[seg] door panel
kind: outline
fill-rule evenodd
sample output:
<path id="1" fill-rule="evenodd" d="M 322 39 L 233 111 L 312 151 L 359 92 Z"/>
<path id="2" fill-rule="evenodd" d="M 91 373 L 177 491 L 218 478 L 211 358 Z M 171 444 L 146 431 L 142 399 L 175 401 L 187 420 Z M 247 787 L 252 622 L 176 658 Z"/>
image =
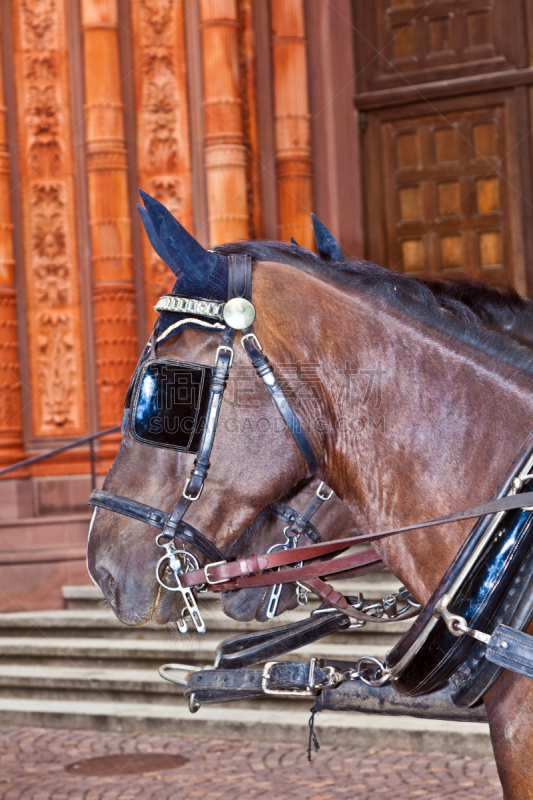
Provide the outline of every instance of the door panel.
<path id="1" fill-rule="evenodd" d="M 383 157 L 384 210 L 389 267 L 415 275 L 450 276 L 467 275 L 484 280 L 512 280 L 512 261 L 506 234 L 509 212 L 506 164 L 505 105 L 496 105 L 443 114 L 433 114 L 381 121 L 380 134 Z"/>
<path id="2" fill-rule="evenodd" d="M 358 59 L 358 92 L 405 86 L 406 80 L 417 83 L 477 75 L 527 66 L 526 41 L 527 21 L 522 0 L 402 0 L 355 0 L 355 46 Z"/>

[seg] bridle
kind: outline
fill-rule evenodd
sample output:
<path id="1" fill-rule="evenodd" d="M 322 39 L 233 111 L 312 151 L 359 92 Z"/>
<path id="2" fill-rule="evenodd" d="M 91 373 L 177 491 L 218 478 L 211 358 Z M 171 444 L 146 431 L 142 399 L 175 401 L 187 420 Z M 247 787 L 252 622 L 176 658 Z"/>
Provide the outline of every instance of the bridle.
<path id="1" fill-rule="evenodd" d="M 193 468 L 180 497 L 170 514 L 156 508 L 108 491 L 96 490 L 92 492 L 89 504 L 135 519 L 162 530 L 155 541 L 167 551 L 158 563 L 157 578 L 161 585 L 172 591 L 180 591 L 198 632 L 206 631 L 192 591 L 184 587 L 180 575 L 199 568 L 199 562 L 193 554 L 184 549 L 184 545 L 190 545 L 203 554 L 211 563 L 225 563 L 224 554 L 203 534 L 184 520 L 187 509 L 201 497 L 209 466 L 225 389 L 234 357 L 234 341 L 236 330 L 242 331 L 241 343 L 257 374 L 263 381 L 294 439 L 305 462 L 307 479 L 313 477 L 318 469 L 318 460 L 310 441 L 279 384 L 253 330 L 255 309 L 251 302 L 252 260 L 249 255 L 229 254 L 228 259 L 228 300 L 221 310 L 225 325 L 216 354 L 215 365 L 212 371 L 204 425 Z M 304 535 L 316 544 L 323 539 L 309 520 L 332 495 L 331 490 L 321 482 L 315 495 L 300 514 L 281 502 L 273 505 L 273 512 L 287 523 L 286 543 L 277 548 L 292 549 L 300 536 Z M 155 356 L 157 341 L 153 335 L 140 360 L 127 393 L 122 429 L 132 425 L 131 404 L 141 373 Z M 177 587 L 162 582 L 161 569 L 167 561 L 175 577 Z M 220 309 L 208 309 L 213 303 L 195 300 L 195 308 L 220 316 Z M 171 297 L 166 302 L 166 308 L 172 302 L 181 309 L 186 298 Z M 184 633 L 187 629 L 187 623 L 181 619 L 178 627 Z M 186 365 L 192 368 L 201 365 Z M 287 528 L 292 532 L 287 537 Z"/>

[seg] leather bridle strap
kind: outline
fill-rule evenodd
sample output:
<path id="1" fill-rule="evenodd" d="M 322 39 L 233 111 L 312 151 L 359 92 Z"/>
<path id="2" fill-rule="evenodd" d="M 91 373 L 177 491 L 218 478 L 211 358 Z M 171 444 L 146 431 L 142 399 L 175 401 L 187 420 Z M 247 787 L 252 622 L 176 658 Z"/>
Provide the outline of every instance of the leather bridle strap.
<path id="1" fill-rule="evenodd" d="M 322 481 L 311 499 L 300 513 L 297 512 L 289 506 L 279 502 L 273 504 L 272 508 L 277 516 L 288 523 L 289 536 L 293 537 L 302 535 L 306 537 L 316 544 L 324 541 L 319 532 L 310 520 L 317 512 L 326 501 L 330 500 L 334 493 Z"/>
<path id="2" fill-rule="evenodd" d="M 307 477 L 312 477 L 318 471 L 318 461 L 316 455 L 309 439 L 279 384 L 266 357 L 261 350 L 261 346 L 254 334 L 251 326 L 243 331 L 242 346 L 249 357 L 258 375 L 263 381 L 301 452 L 307 466 Z"/>
<path id="3" fill-rule="evenodd" d="M 302 527 L 300 521 L 303 521 L 303 516 L 307 509 L 307 507 L 300 514 L 289 506 L 280 502 L 273 503 L 272 508 L 277 517 L 285 522 L 291 531 L 295 531 Z M 308 519 L 300 533 L 309 539 L 314 543 L 319 543 L 324 540 L 317 528 Z"/>
<path id="4" fill-rule="evenodd" d="M 226 383 L 233 359 L 233 348 L 235 329 L 226 324 L 217 354 L 206 417 L 206 421 L 193 469 L 178 502 L 170 514 L 130 499 L 101 490 L 95 490 L 92 494 L 89 504 L 129 516 L 163 530 L 163 535 L 172 540 L 180 538 L 191 543 L 204 553 L 209 560 L 222 561 L 223 555 L 208 539 L 193 528 L 183 523 L 183 518 L 190 505 L 200 497 L 208 470 Z M 307 465 L 308 476 L 313 475 L 319 465 L 311 444 L 277 382 L 250 325 L 243 333 L 243 346 L 269 390 L 279 410 L 291 431 Z M 249 255 L 231 254 L 228 258 L 228 301 L 237 298 L 251 299 L 251 282 L 252 260 Z M 320 496 L 312 500 L 300 515 L 285 507 L 274 508 L 279 517 L 290 513 L 290 526 L 295 525 L 295 534 L 309 533 L 311 540 L 321 541 L 321 537 L 309 522 L 310 517 L 328 496 Z"/>
<path id="5" fill-rule="evenodd" d="M 169 514 L 134 500 L 102 490 L 93 490 L 88 504 L 93 507 L 98 507 L 124 515 L 164 531 L 168 522 Z M 188 542 L 198 549 L 210 560 L 217 561 L 224 559 L 222 552 L 206 537 L 189 524 L 182 522 L 178 525 L 177 537 Z"/>
<path id="6" fill-rule="evenodd" d="M 245 633 L 227 639 L 219 643 L 216 648 L 215 668 L 230 669 L 241 668 L 269 660 L 287 652 L 292 651 L 330 634 L 349 627 L 351 621 L 343 612 L 323 609 L 306 619 L 279 627 Z M 350 597 L 346 599 L 352 604 L 357 602 L 357 597 Z"/>
<path id="7" fill-rule="evenodd" d="M 221 588 L 225 589 L 246 588 L 304 581 L 322 575 L 327 576 L 350 570 L 364 568 L 366 572 L 382 568 L 381 556 L 373 548 L 331 560 L 314 562 L 301 567 L 289 568 L 274 572 L 264 572 L 286 564 L 297 563 L 303 560 L 302 556 L 307 550 L 323 545 L 312 545 L 308 547 L 303 547 L 276 553 L 268 553 L 239 558 L 234 561 L 206 565 L 204 568 L 188 572 L 183 577 L 183 586 L 192 587 L 208 583 L 214 589 Z M 313 558 L 319 557 L 319 553 L 313 553 Z"/>

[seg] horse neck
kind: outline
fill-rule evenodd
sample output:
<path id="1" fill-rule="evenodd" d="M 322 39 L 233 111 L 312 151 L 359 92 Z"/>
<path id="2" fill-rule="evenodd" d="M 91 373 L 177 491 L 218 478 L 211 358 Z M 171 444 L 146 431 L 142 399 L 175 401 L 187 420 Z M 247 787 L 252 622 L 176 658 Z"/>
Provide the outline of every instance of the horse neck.
<path id="1" fill-rule="evenodd" d="M 267 353 L 278 351 L 282 363 L 289 359 L 305 363 L 320 362 L 321 396 L 319 412 L 328 418 L 327 431 L 318 443 L 312 422 L 318 408 L 304 403 L 300 411 L 314 436 L 314 445 L 324 450 L 324 479 L 348 505 L 361 532 L 384 529 L 426 519 L 488 499 L 533 424 L 532 376 L 448 332 L 435 328 L 366 293 L 352 293 L 299 271 L 297 284 L 289 268 L 275 270 L 276 295 L 285 298 L 286 308 L 270 309 Z M 470 528 L 469 522 L 392 538 L 378 547 L 395 573 L 423 600 L 431 592 Z M 375 385 L 368 393 L 370 379 Z"/>

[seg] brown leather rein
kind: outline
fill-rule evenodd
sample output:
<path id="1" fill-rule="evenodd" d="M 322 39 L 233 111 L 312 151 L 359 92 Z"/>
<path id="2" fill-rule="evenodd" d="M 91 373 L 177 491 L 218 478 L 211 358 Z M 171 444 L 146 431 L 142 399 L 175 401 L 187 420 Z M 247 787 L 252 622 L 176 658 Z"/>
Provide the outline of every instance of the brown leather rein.
<path id="1" fill-rule="evenodd" d="M 320 561 L 296 567 L 291 565 L 329 555 L 363 543 L 372 542 L 405 532 L 471 519 L 509 510 L 533 507 L 533 492 L 510 495 L 440 517 L 378 533 L 369 534 L 299 547 L 294 550 L 254 555 L 232 561 L 223 561 L 207 564 L 203 568 L 181 574 L 181 581 L 184 587 L 190 588 L 205 585 L 210 591 L 228 591 L 235 589 L 290 583 L 297 581 L 302 582 L 331 605 L 356 619 L 369 619 L 365 615 L 353 608 L 341 594 L 322 580 L 322 576 L 329 577 L 343 572 L 355 570 L 358 576 L 384 567 L 380 556 L 374 548 L 326 561 Z M 373 622 L 385 622 L 389 620 L 373 618 Z M 264 573 L 267 570 L 280 570 L 273 572 Z"/>

